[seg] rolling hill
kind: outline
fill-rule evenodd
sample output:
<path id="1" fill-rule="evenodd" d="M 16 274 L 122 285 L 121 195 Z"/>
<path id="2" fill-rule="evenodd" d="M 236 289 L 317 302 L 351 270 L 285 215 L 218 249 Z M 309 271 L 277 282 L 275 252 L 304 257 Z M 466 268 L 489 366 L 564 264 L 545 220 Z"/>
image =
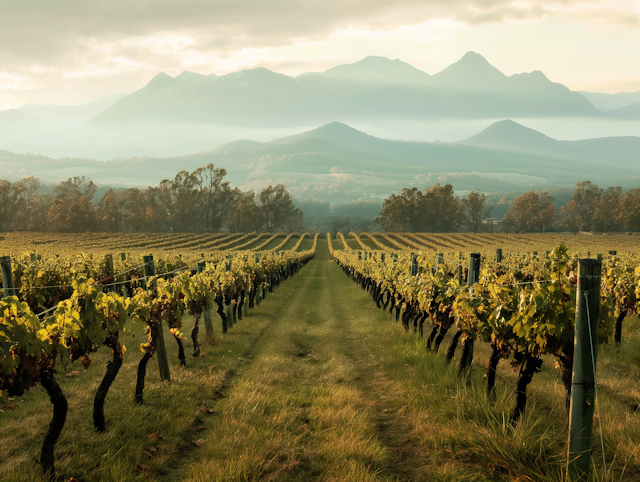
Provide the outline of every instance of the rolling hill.
<path id="1" fill-rule="evenodd" d="M 161 157 L 147 156 L 103 162 L 79 158 L 53 159 L 36 155 L 20 155 L 5 151 L 0 152 L 0 168 L 11 181 L 31 174 L 41 178 L 45 182 L 57 182 L 71 176 L 85 175 L 97 182 L 114 186 L 153 185 L 165 178 L 173 178 L 179 170 L 190 170 L 211 163 L 227 170 L 229 182 L 245 190 L 261 188 L 269 184 L 281 182 L 300 200 L 313 199 L 341 203 L 362 199 L 380 199 L 407 186 L 425 187 L 440 182 L 450 182 L 458 192 L 480 189 L 491 193 L 537 188 L 570 186 L 587 178 L 601 185 L 639 186 L 640 182 L 640 137 L 614 137 L 576 141 L 558 141 L 512 121 L 504 120 L 494 124 L 468 139 L 452 143 L 405 142 L 376 138 L 342 123 L 334 122 L 306 132 L 268 142 L 244 140 L 232 142 L 204 152 L 178 157 Z"/>

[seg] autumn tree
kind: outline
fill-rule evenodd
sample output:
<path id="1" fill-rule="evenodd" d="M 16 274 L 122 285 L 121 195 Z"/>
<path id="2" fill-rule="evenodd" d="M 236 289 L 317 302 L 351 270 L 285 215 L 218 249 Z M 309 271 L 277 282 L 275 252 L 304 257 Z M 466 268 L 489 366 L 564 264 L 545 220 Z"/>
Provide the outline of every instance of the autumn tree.
<path id="1" fill-rule="evenodd" d="M 122 218 L 123 230 L 126 232 L 141 232 L 149 229 L 146 216 L 147 212 L 147 199 L 144 192 L 137 188 L 129 188 L 120 194 L 122 205 Z"/>
<path id="2" fill-rule="evenodd" d="M 119 232 L 122 226 L 123 212 L 124 196 L 112 189 L 109 189 L 101 199 L 98 205 L 97 215 L 101 230 L 111 232 Z"/>
<path id="3" fill-rule="evenodd" d="M 560 213 L 560 217 L 562 225 L 565 229 L 575 234 L 579 232 L 582 224 L 578 210 L 577 203 L 571 200 L 566 206 L 562 206 Z"/>
<path id="4" fill-rule="evenodd" d="M 0 230 L 26 229 L 39 231 L 84 232 L 95 230 L 117 232 L 154 232 L 167 231 L 180 232 L 217 231 L 227 228 L 232 231 L 256 231 L 264 227 L 271 231 L 277 229 L 296 231 L 303 228 L 303 212 L 294 206 L 291 195 L 283 185 L 270 186 L 259 193 L 258 200 L 253 192 L 243 193 L 225 181 L 226 171 L 210 164 L 191 172 L 180 170 L 173 179 L 165 179 L 157 185 L 145 189 L 131 188 L 119 191 L 110 188 L 94 207 L 93 200 L 98 187 L 87 177 L 72 177 L 58 184 L 50 192 L 36 195 L 40 185 L 39 180 L 32 177 L 13 183 L 7 180 L 0 180 Z"/>
<path id="5" fill-rule="evenodd" d="M 381 214 L 374 221 L 389 230 L 408 232 L 445 232 L 456 231 L 464 220 L 464 209 L 462 204 L 454 194 L 453 187 L 450 183 L 442 187 L 439 183 L 430 188 L 426 189 L 424 193 L 416 188 L 404 188 L 399 195 L 393 194 L 384 200 Z"/>
<path id="6" fill-rule="evenodd" d="M 84 176 L 75 176 L 77 177 L 70 178 L 54 187 L 53 192 L 54 196 L 61 198 L 71 198 L 77 196 L 87 196 L 90 202 L 96 193 L 97 187 L 92 181 Z"/>
<path id="7" fill-rule="evenodd" d="M 571 210 L 575 209 L 581 224 L 581 230 L 586 231 L 591 231 L 594 217 L 599 199 L 603 191 L 595 184 L 591 183 L 591 181 L 584 181 L 576 184 L 576 189 L 570 202 L 574 204 L 575 208 L 572 206 Z"/>
<path id="8" fill-rule="evenodd" d="M 229 231 L 236 233 L 240 232 L 245 233 L 253 232 L 259 230 L 262 224 L 261 212 L 260 208 L 255 201 L 255 195 L 253 191 L 250 191 L 241 195 L 236 207 L 230 218 L 229 225 Z"/>
<path id="9" fill-rule="evenodd" d="M 292 216 L 297 216 L 300 211 L 294 206 L 292 197 L 287 190 L 281 183 L 274 186 L 269 186 L 261 191 L 259 195 L 262 223 L 267 232 L 272 232 L 276 229 L 281 229 L 286 228 Z"/>
<path id="10" fill-rule="evenodd" d="M 206 166 L 197 169 L 192 173 L 195 177 L 200 195 L 200 202 L 202 218 L 205 227 L 213 232 L 217 232 L 226 224 L 242 198 L 242 194 L 239 189 L 231 187 L 229 182 L 223 180 L 227 173 L 225 169 L 216 167 L 211 163 Z"/>
<path id="11" fill-rule="evenodd" d="M 43 194 L 33 196 L 29 208 L 30 218 L 26 228 L 29 231 L 42 232 L 54 230 L 54 226 L 49 222 L 49 213 L 53 200 L 53 196 L 49 193 L 41 193 Z"/>
<path id="12" fill-rule="evenodd" d="M 636 232 L 640 231 L 640 188 L 628 190 L 622 198 L 620 199 L 618 213 L 615 221 L 628 230 Z"/>
<path id="13" fill-rule="evenodd" d="M 38 202 L 34 198 L 36 192 L 41 186 L 39 179 L 29 176 L 21 180 L 16 184 L 19 191 L 20 196 L 23 201 L 24 208 L 22 225 L 24 229 L 28 230 L 31 223 L 32 207 L 34 202 Z"/>
<path id="14" fill-rule="evenodd" d="M 92 200 L 98 187 L 92 181 L 83 176 L 79 177 L 70 178 L 54 187 L 53 192 L 54 197 L 49 212 L 49 217 L 58 232 L 85 232 L 90 231 L 94 228 L 95 222 L 95 211 Z"/>
<path id="15" fill-rule="evenodd" d="M 198 215 L 197 211 L 199 193 L 197 188 L 198 184 L 197 176 L 184 170 L 177 173 L 173 180 L 166 179 L 160 182 L 157 187 L 154 194 L 157 202 L 164 210 L 166 217 L 165 221 L 173 232 L 185 232 L 192 231 L 198 222 Z"/>
<path id="16" fill-rule="evenodd" d="M 423 202 L 423 193 L 414 187 L 412 188 L 403 188 L 399 195 L 391 194 L 388 198 L 384 200 L 380 217 L 374 220 L 379 224 L 389 230 L 396 230 L 406 232 L 413 232 L 421 230 L 424 223 Z"/>
<path id="17" fill-rule="evenodd" d="M 450 184 L 441 185 L 438 183 L 431 188 L 425 191 L 423 202 L 424 232 L 456 232 L 464 221 L 464 206 L 454 194 L 453 186 Z"/>
<path id="18" fill-rule="evenodd" d="M 469 193 L 466 199 L 462 201 L 467 223 L 468 223 L 471 229 L 474 233 L 478 233 L 481 225 L 490 217 L 493 210 L 493 206 L 487 206 L 487 199 L 486 195 L 478 190 Z"/>
<path id="19" fill-rule="evenodd" d="M 557 209 L 554 202 L 554 198 L 545 191 L 536 192 L 532 190 L 516 198 L 512 205 L 508 208 L 503 221 L 505 227 L 521 232 L 544 232 L 554 223 L 557 213 Z"/>
<path id="20" fill-rule="evenodd" d="M 20 189 L 17 183 L 12 183 L 6 180 L 0 180 L 0 232 L 9 230 L 12 224 L 19 213 L 23 200 L 20 195 L 21 193 Z"/>
<path id="21" fill-rule="evenodd" d="M 158 185 L 153 187 L 150 187 L 143 191 L 144 201 L 144 231 L 149 232 L 161 232 L 171 230 L 171 227 L 168 222 L 166 209 L 163 203 L 160 199 L 159 191 L 160 189 Z"/>
<path id="22" fill-rule="evenodd" d="M 621 186 L 616 187 L 610 187 L 606 190 L 601 191 L 600 195 L 596 199 L 592 222 L 592 230 L 600 232 L 611 232 L 619 230 L 619 224 L 616 215 L 618 213 L 621 195 Z"/>

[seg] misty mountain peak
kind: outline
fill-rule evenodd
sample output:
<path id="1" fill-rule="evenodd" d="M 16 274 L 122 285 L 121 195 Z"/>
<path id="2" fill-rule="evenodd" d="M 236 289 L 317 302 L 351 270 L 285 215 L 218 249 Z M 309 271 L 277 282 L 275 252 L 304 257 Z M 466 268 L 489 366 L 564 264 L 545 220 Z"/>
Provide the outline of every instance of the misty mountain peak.
<path id="1" fill-rule="evenodd" d="M 492 124 L 477 134 L 458 143 L 462 144 L 486 147 L 512 147 L 526 148 L 538 151 L 554 148 L 558 145 L 559 141 L 549 137 L 540 132 L 522 125 L 509 119 L 506 119 Z"/>
<path id="2" fill-rule="evenodd" d="M 420 84 L 428 82 L 430 75 L 399 59 L 392 60 L 386 57 L 374 56 L 368 56 L 361 60 L 352 64 L 344 64 L 331 68 L 324 72 L 325 76 L 355 81 L 364 81 L 386 83 L 411 84 L 417 83 Z"/>
<path id="3" fill-rule="evenodd" d="M 496 83 L 501 83 L 507 78 L 503 73 L 493 66 L 481 55 L 471 51 L 465 54 L 461 59 L 443 70 L 432 77 L 437 84 L 447 88 L 480 89 L 486 90 L 496 88 Z"/>
<path id="4" fill-rule="evenodd" d="M 158 95 L 156 94 L 165 95 L 171 93 L 177 92 L 181 90 L 180 82 L 164 72 L 160 72 L 151 79 L 146 86 L 133 94 L 134 98 L 140 95 L 146 96 L 147 95 Z"/>
<path id="5" fill-rule="evenodd" d="M 275 72 L 263 67 L 259 67 L 251 69 L 245 69 L 222 77 L 233 77 L 244 82 L 272 82 L 291 78 L 285 75 Z"/>
<path id="6" fill-rule="evenodd" d="M 224 75 L 218 78 L 215 84 L 215 91 L 220 92 L 243 94 L 251 92 L 257 95 L 275 95 L 286 96 L 300 89 L 296 80 L 288 76 L 270 70 L 262 67 L 252 69 L 244 69 L 240 71 Z"/>
<path id="7" fill-rule="evenodd" d="M 539 79 L 549 80 L 543 72 L 539 70 L 535 70 L 531 72 L 528 74 L 532 77 Z"/>
<path id="8" fill-rule="evenodd" d="M 169 75 L 163 72 L 159 72 L 148 82 L 147 87 L 165 87 L 173 84 L 175 79 Z"/>
<path id="9" fill-rule="evenodd" d="M 538 70 L 531 71 L 533 72 L 525 73 L 514 74 L 508 77 L 516 86 L 527 88 L 546 87 L 553 84 L 546 76 L 544 73 Z"/>
<path id="10" fill-rule="evenodd" d="M 218 75 L 212 74 L 207 75 L 189 71 L 185 71 L 175 77 L 175 80 L 180 80 L 178 81 L 185 82 L 198 81 L 206 79 L 216 79 Z"/>
<path id="11" fill-rule="evenodd" d="M 458 62 L 474 63 L 481 64 L 479 63 L 484 64 L 490 65 L 488 61 L 480 54 L 477 53 L 473 51 L 469 51 L 463 55 L 463 56 Z"/>
<path id="12" fill-rule="evenodd" d="M 280 144 L 305 139 L 317 139 L 326 141 L 350 148 L 357 148 L 363 144 L 372 141 L 373 137 L 348 125 L 341 122 L 334 121 L 323 125 L 315 129 L 292 136 L 281 138 L 270 142 L 274 144 Z"/>
<path id="13" fill-rule="evenodd" d="M 323 125 L 311 131 L 306 132 L 305 134 L 318 134 L 337 135 L 335 134 L 357 135 L 364 134 L 364 133 L 342 122 L 335 121 Z"/>

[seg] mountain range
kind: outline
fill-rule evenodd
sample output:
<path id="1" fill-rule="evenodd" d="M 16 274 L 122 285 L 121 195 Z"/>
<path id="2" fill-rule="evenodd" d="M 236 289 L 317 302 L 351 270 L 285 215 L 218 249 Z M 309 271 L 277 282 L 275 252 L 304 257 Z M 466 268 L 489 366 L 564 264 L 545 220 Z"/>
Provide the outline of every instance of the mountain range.
<path id="1" fill-rule="evenodd" d="M 439 138 L 429 132 L 429 126 L 448 124 L 454 130 L 465 123 L 473 123 L 475 131 L 480 120 L 488 120 L 482 127 L 495 120 L 507 118 L 518 119 L 587 119 L 592 123 L 608 123 L 603 128 L 621 124 L 633 125 L 630 133 L 640 132 L 640 103 L 640 92 L 614 94 L 575 92 L 560 84 L 552 82 L 540 71 L 506 76 L 480 55 L 470 51 L 459 60 L 440 72 L 430 75 L 401 60 L 370 56 L 352 64 L 339 65 L 322 72 L 310 72 L 291 77 L 262 68 L 243 70 L 219 76 L 185 72 L 173 77 L 161 72 L 140 89 L 130 94 L 113 94 L 79 106 L 36 105 L 28 104 L 18 109 L 0 111 L 0 148 L 15 152 L 40 152 L 51 157 L 89 157 L 101 160 L 142 155 L 164 157 L 188 154 L 243 137 L 269 139 L 338 120 L 365 129 L 372 126 L 386 137 L 405 137 L 406 125 L 413 132 L 426 132 L 420 138 Z"/>
<path id="2" fill-rule="evenodd" d="M 376 138 L 337 121 L 296 135 L 263 142 L 247 140 L 235 141 L 204 152 L 178 157 L 140 157 L 103 162 L 90 159 L 74 158 L 52 159 L 44 156 L 17 154 L 0 150 L 0 169 L 11 181 L 33 174 L 49 184 L 73 176 L 84 175 L 99 183 L 115 186 L 153 185 L 165 178 L 173 178 L 179 170 L 190 170 L 211 163 L 228 171 L 228 181 L 244 190 L 261 188 L 269 184 L 280 182 L 286 185 L 297 199 L 329 201 L 333 203 L 347 203 L 363 199 L 379 200 L 404 187 L 417 186 L 422 188 L 440 182 L 451 182 L 459 194 L 476 189 L 488 192 L 500 192 L 570 186 L 587 179 L 604 186 L 613 185 L 636 188 L 640 183 L 640 137 L 613 137 L 575 141 L 559 141 L 510 120 L 505 120 L 493 124 L 472 137 L 451 143 L 405 142 Z"/>
<path id="3" fill-rule="evenodd" d="M 337 66 L 322 73 L 306 73 L 293 78 L 262 68 L 240 71 L 221 76 L 185 72 L 173 78 L 163 73 L 158 74 L 142 89 L 119 100 L 92 120 L 90 124 L 138 121 L 200 123 L 232 123 L 238 125 L 255 126 L 267 124 L 294 125 L 325 122 L 340 118 L 356 119 L 377 116 L 405 118 L 478 118 L 576 116 L 598 116 L 603 115 L 584 96 L 550 80 L 540 71 L 507 76 L 494 67 L 481 55 L 470 51 L 458 61 L 437 74 L 430 75 L 404 62 L 381 57 L 368 57 L 353 64 Z"/>

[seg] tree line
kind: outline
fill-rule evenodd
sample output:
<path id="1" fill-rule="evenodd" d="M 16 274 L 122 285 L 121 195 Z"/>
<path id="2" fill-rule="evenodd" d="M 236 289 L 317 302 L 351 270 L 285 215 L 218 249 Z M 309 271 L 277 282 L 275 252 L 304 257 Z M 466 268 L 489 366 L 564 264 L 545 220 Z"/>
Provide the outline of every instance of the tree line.
<path id="1" fill-rule="evenodd" d="M 73 177 L 56 185 L 51 192 L 37 194 L 41 182 L 32 176 L 13 183 L 0 179 L 0 231 L 81 232 L 218 232 L 225 230 L 232 232 L 279 231 L 295 232 L 304 228 L 303 212 L 295 207 L 291 195 L 283 185 L 268 186 L 257 194 L 252 191 L 244 192 L 225 181 L 226 170 L 209 164 L 192 172 L 179 171 L 173 179 L 165 179 L 155 186 L 142 189 L 135 187 L 122 190 L 109 189 L 98 202 L 94 203 L 97 186 L 87 177 Z"/>
<path id="2" fill-rule="evenodd" d="M 209 164 L 192 172 L 179 171 L 173 179 L 165 179 L 155 186 L 142 189 L 136 187 L 119 190 L 110 189 L 95 203 L 97 186 L 87 177 L 73 177 L 56 185 L 50 192 L 39 193 L 40 181 L 32 176 L 13 183 L 0 179 L 0 231 L 81 232 L 247 232 L 298 231 L 304 228 L 303 212 L 295 207 L 291 196 L 283 185 L 269 186 L 257 194 L 252 191 L 244 192 L 225 181 L 226 170 Z M 414 232 L 453 232 L 463 230 L 475 232 L 499 229 L 506 232 L 587 231 L 605 232 L 640 231 L 640 188 L 627 190 L 623 195 L 621 187 L 601 188 L 589 181 L 579 182 L 569 202 L 559 208 L 547 190 L 532 190 L 521 195 L 511 202 L 503 218 L 499 223 L 491 218 L 493 209 L 486 194 L 476 190 L 461 199 L 455 193 L 451 184 L 437 184 L 422 191 L 415 187 L 402 189 L 401 194 L 392 194 L 384 200 L 379 217 L 374 219 L 375 224 L 387 231 Z"/>
<path id="3" fill-rule="evenodd" d="M 623 196 L 621 186 L 603 189 L 588 180 L 577 184 L 570 201 L 558 210 L 553 197 L 545 190 L 532 190 L 522 194 L 512 201 L 499 225 L 491 220 L 492 206 L 488 205 L 488 197 L 479 191 L 471 191 L 464 200 L 454 195 L 452 184 L 436 185 L 421 191 L 416 188 L 404 188 L 399 195 L 393 194 L 384 200 L 380 216 L 373 220 L 385 230 L 408 232 L 453 232 L 465 229 L 474 232 L 498 229 L 508 232 L 529 232 L 568 231 L 576 233 L 580 231 L 611 232 L 627 231 L 640 232 L 640 188 L 627 190 Z"/>
<path id="4" fill-rule="evenodd" d="M 493 207 L 487 205 L 487 198 L 485 194 L 478 191 L 471 191 L 466 198 L 461 200 L 454 193 L 453 187 L 450 183 L 442 186 L 438 182 L 435 186 L 428 188 L 423 192 L 415 188 L 403 188 L 399 195 L 393 194 L 384 200 L 380 216 L 373 221 L 378 224 L 384 229 L 389 231 L 412 232 L 455 232 L 466 226 L 471 231 L 478 232 L 484 223 L 491 215 Z"/>

